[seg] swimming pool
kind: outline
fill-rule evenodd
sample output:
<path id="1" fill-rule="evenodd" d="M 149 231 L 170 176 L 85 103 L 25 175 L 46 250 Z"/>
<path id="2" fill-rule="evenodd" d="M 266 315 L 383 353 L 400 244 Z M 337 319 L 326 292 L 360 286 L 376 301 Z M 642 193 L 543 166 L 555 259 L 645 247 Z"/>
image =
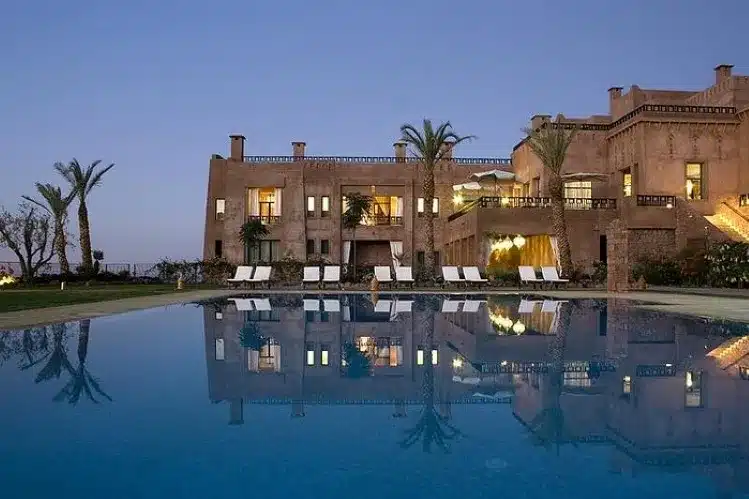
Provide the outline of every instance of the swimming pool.
<path id="1" fill-rule="evenodd" d="M 711 322 L 644 310 L 624 301 L 554 300 L 534 296 L 388 295 L 257 295 L 156 309 L 72 323 L 0 333 L 0 479 L 4 497 L 148 498 L 183 497 L 411 497 L 585 497 L 736 497 L 749 491 L 749 467 L 745 458 L 749 444 L 749 382 L 741 369 L 749 349 L 745 324 Z"/>

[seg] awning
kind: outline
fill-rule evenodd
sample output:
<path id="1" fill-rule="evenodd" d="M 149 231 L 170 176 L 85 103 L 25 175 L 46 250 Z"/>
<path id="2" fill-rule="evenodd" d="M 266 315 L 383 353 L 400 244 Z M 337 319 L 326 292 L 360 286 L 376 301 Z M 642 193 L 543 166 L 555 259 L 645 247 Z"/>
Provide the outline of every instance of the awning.
<path id="1" fill-rule="evenodd" d="M 585 172 L 578 172 L 574 173 L 570 173 L 561 175 L 562 180 L 571 181 L 580 181 L 597 180 L 604 181 L 609 179 L 610 175 L 605 173 Z"/>
<path id="2" fill-rule="evenodd" d="M 483 187 L 477 182 L 469 182 L 467 183 L 460 184 L 454 185 L 452 186 L 454 191 L 467 190 L 479 190 Z"/>
<path id="3" fill-rule="evenodd" d="M 473 174 L 470 176 L 470 180 L 477 181 L 485 181 L 489 180 L 496 181 L 510 181 L 515 179 L 515 174 L 511 172 L 496 169 L 488 171 Z"/>

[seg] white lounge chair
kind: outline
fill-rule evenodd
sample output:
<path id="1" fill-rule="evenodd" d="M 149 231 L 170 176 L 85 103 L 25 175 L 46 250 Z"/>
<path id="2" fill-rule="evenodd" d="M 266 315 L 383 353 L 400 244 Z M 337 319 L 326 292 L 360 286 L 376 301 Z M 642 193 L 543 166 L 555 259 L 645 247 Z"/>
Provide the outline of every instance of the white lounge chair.
<path id="1" fill-rule="evenodd" d="M 393 281 L 389 266 L 374 266 L 374 273 L 375 277 L 379 283 L 388 283 L 388 285 L 392 286 L 392 281 Z"/>
<path id="2" fill-rule="evenodd" d="M 403 283 L 410 284 L 413 288 L 414 282 L 411 266 L 398 266 L 395 268 L 395 272 L 396 282 L 399 284 Z"/>
<path id="3" fill-rule="evenodd" d="M 247 282 L 251 278 L 253 270 L 253 266 L 238 266 L 236 270 L 234 278 L 228 278 L 227 282 L 231 285 L 241 284 Z"/>
<path id="4" fill-rule="evenodd" d="M 323 286 L 330 283 L 340 285 L 340 279 L 341 271 L 340 266 L 324 266 L 323 282 Z"/>
<path id="5" fill-rule="evenodd" d="M 305 284 L 315 283 L 319 286 L 321 278 L 320 269 L 318 266 L 313 267 L 309 267 L 305 266 L 303 270 L 303 276 L 302 287 L 304 288 Z"/>
<path id="6" fill-rule="evenodd" d="M 443 300 L 441 312 L 444 313 L 457 313 L 461 302 L 456 300 Z"/>
<path id="7" fill-rule="evenodd" d="M 252 277 L 246 281 L 252 284 L 261 284 L 266 283 L 270 288 L 270 279 L 272 267 L 268 266 L 257 266 Z"/>
<path id="8" fill-rule="evenodd" d="M 257 298 L 252 300 L 254 306 L 257 311 L 271 311 L 272 309 L 270 302 L 268 298 Z"/>
<path id="9" fill-rule="evenodd" d="M 336 312 L 336 313 L 341 311 L 340 301 L 337 299 L 324 299 L 323 301 L 324 311 L 327 312 Z"/>
<path id="10" fill-rule="evenodd" d="M 480 306 L 482 302 L 481 300 L 466 300 L 463 305 L 462 311 L 465 313 L 475 313 L 479 311 Z"/>
<path id="11" fill-rule="evenodd" d="M 444 284 L 466 283 L 466 280 L 460 277 L 459 272 L 457 266 L 442 266 L 442 273 Z"/>
<path id="12" fill-rule="evenodd" d="M 519 266 L 518 269 L 520 277 L 520 284 L 526 284 L 530 283 L 534 285 L 539 284 L 543 284 L 545 281 L 542 279 L 538 278 L 533 267 L 531 266 Z"/>
<path id="13" fill-rule="evenodd" d="M 304 311 L 307 312 L 316 312 L 320 310 L 320 300 L 318 299 L 303 299 L 303 303 Z"/>
<path id="14" fill-rule="evenodd" d="M 543 313 L 556 313 L 560 305 L 561 301 L 553 300 L 544 300 L 542 304 L 541 311 Z"/>
<path id="15" fill-rule="evenodd" d="M 470 284 L 479 284 L 479 285 L 488 283 L 488 279 L 481 277 L 478 267 L 474 266 L 468 267 L 463 267 L 463 272 L 466 282 Z"/>
<path id="16" fill-rule="evenodd" d="M 562 279 L 558 274 L 556 267 L 546 266 L 541 267 L 542 277 L 547 283 L 556 285 L 563 284 L 567 285 L 569 283 L 569 279 Z"/>
<path id="17" fill-rule="evenodd" d="M 390 300 L 377 300 L 374 307 L 374 312 L 379 313 L 391 313 L 392 301 Z"/>
<path id="18" fill-rule="evenodd" d="M 408 313 L 412 311 L 413 300 L 397 300 L 395 303 L 395 313 Z"/>
<path id="19" fill-rule="evenodd" d="M 538 302 L 529 300 L 521 299 L 518 309 L 518 313 L 525 314 L 531 314 L 533 313 Z"/>
<path id="20" fill-rule="evenodd" d="M 251 299 L 243 298 L 231 298 L 228 300 L 234 302 L 237 311 L 251 311 L 254 309 L 253 304 Z"/>

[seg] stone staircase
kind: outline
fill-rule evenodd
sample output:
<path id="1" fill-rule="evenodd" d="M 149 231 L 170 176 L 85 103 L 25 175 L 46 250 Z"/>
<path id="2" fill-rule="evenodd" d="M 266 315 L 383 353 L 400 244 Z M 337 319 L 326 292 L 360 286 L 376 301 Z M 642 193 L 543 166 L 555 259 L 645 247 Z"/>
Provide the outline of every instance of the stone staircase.
<path id="1" fill-rule="evenodd" d="M 744 357 L 749 354 L 749 336 L 742 336 L 729 339 L 707 354 L 707 356 L 714 358 L 721 369 L 727 369 L 735 364 Z"/>
<path id="2" fill-rule="evenodd" d="M 705 216 L 706 220 L 719 230 L 735 241 L 749 243 L 749 221 L 725 203 L 722 203 L 717 207 L 715 215 Z"/>

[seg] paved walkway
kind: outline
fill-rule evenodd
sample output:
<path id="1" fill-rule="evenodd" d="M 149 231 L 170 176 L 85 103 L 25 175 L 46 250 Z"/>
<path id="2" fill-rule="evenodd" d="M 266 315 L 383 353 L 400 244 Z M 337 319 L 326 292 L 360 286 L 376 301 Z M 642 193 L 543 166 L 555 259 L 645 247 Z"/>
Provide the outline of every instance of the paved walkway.
<path id="1" fill-rule="evenodd" d="M 719 290 L 712 296 L 687 292 L 679 293 L 674 290 L 667 292 L 656 291 L 621 293 L 609 293 L 602 290 L 565 290 L 545 291 L 524 290 L 527 294 L 535 294 L 562 299 L 588 298 L 593 299 L 617 298 L 646 302 L 637 306 L 650 309 L 688 315 L 749 322 L 749 299 L 730 296 L 720 296 L 724 293 Z M 179 293 L 139 297 L 108 301 L 12 312 L 0 314 L 0 329 L 16 329 L 26 327 L 109 315 L 150 308 L 235 295 L 243 290 L 198 290 Z M 475 291 L 467 293 L 461 290 L 434 290 L 440 293 L 452 292 L 462 294 L 491 294 L 500 295 L 517 294 L 519 290 L 507 288 L 507 290 Z M 299 293 L 299 290 L 270 290 L 257 293 L 282 294 Z M 335 294 L 341 292 L 337 290 L 306 290 L 305 293 Z M 384 294 L 414 293 L 412 291 L 380 290 Z M 369 294 L 368 290 L 357 293 Z M 419 293 L 430 292 L 418 290 Z M 712 290 L 701 290 L 706 293 Z"/>

